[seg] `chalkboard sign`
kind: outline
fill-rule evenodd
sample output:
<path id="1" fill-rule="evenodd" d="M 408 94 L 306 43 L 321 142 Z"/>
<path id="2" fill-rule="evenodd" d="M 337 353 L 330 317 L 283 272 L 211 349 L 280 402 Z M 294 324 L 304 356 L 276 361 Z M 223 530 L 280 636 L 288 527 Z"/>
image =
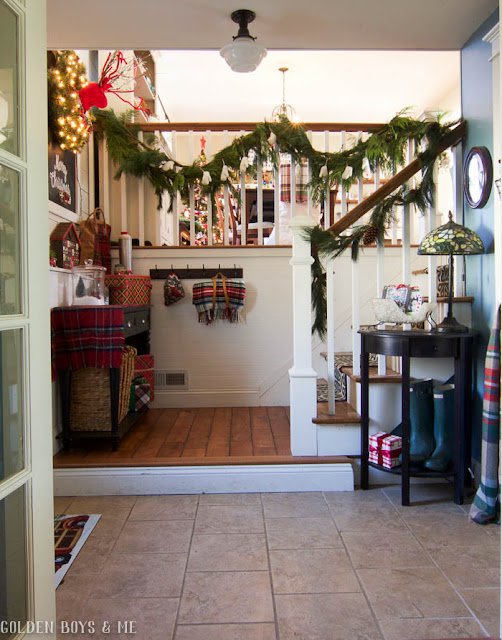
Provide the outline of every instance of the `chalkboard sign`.
<path id="1" fill-rule="evenodd" d="M 66 150 L 62 150 L 58 145 L 49 144 L 49 200 L 76 214 L 77 210 L 76 181 L 76 165 L 77 161 L 76 156 L 73 152 Z"/>

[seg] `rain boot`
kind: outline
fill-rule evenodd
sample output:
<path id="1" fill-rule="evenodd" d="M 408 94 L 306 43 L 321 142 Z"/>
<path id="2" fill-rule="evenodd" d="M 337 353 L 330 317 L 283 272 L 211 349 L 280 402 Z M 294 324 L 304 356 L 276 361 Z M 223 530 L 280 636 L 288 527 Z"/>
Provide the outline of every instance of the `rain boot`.
<path id="1" fill-rule="evenodd" d="M 435 448 L 434 429 L 433 383 L 431 378 L 413 381 L 410 384 L 410 462 L 417 464 L 425 462 L 431 455 Z"/>
<path id="2" fill-rule="evenodd" d="M 428 470 L 435 471 L 446 471 L 453 458 L 454 436 L 454 384 L 445 384 L 435 389 L 433 394 L 434 410 L 434 434 L 436 443 L 436 447 L 431 457 L 425 462 L 425 466 Z"/>

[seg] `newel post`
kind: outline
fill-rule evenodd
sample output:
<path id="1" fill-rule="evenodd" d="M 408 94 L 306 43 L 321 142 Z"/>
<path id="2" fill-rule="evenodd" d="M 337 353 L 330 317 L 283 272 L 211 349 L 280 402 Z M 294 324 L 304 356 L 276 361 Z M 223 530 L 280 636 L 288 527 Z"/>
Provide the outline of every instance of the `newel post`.
<path id="1" fill-rule="evenodd" d="M 312 321 L 311 306 L 311 266 L 312 262 L 310 242 L 303 237 L 304 227 L 314 227 L 316 223 L 309 217 L 300 215 L 292 218 L 289 225 L 293 239 L 293 249 L 291 262 L 293 273 L 293 345 L 294 365 L 289 371 L 290 381 L 290 414 L 291 450 L 293 456 L 317 455 L 317 430 L 312 420 L 317 414 L 316 372 L 312 367 L 312 351 L 311 328 Z"/>

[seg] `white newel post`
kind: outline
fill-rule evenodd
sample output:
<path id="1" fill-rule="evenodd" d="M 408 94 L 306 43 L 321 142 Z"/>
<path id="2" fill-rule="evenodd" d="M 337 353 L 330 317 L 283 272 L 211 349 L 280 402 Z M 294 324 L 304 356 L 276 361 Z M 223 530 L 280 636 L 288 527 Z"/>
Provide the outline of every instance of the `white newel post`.
<path id="1" fill-rule="evenodd" d="M 290 262 L 293 270 L 293 347 L 294 365 L 289 371 L 290 379 L 290 413 L 291 451 L 293 456 L 317 455 L 317 432 L 312 420 L 317 414 L 316 371 L 312 369 L 311 312 L 311 267 L 312 261 L 310 244 L 303 236 L 303 228 L 314 227 L 315 223 L 311 217 L 300 215 L 292 218 L 289 224 L 293 239 L 293 254 Z"/>

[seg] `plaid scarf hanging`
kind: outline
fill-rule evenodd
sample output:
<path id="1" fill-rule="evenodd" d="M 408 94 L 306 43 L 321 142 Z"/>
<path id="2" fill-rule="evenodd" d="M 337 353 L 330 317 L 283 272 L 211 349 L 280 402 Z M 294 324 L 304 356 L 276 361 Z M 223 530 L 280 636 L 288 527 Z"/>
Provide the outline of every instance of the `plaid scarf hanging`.
<path id="1" fill-rule="evenodd" d="M 308 181 L 308 163 L 302 163 L 298 165 L 299 169 L 295 174 L 296 180 L 296 187 L 295 191 L 297 203 L 307 203 L 308 199 L 308 191 L 307 187 Z M 280 167 L 280 183 L 281 187 L 280 192 L 280 199 L 284 202 L 291 202 L 291 164 L 282 164 Z"/>
<path id="2" fill-rule="evenodd" d="M 244 304 L 246 290 L 244 280 L 238 279 L 228 279 L 224 277 L 220 278 L 216 276 L 211 280 L 201 282 L 193 284 L 193 297 L 192 302 L 195 306 L 198 316 L 199 323 L 211 324 L 214 320 L 219 319 L 225 320 L 231 323 L 235 323 L 239 322 L 239 313 Z"/>

